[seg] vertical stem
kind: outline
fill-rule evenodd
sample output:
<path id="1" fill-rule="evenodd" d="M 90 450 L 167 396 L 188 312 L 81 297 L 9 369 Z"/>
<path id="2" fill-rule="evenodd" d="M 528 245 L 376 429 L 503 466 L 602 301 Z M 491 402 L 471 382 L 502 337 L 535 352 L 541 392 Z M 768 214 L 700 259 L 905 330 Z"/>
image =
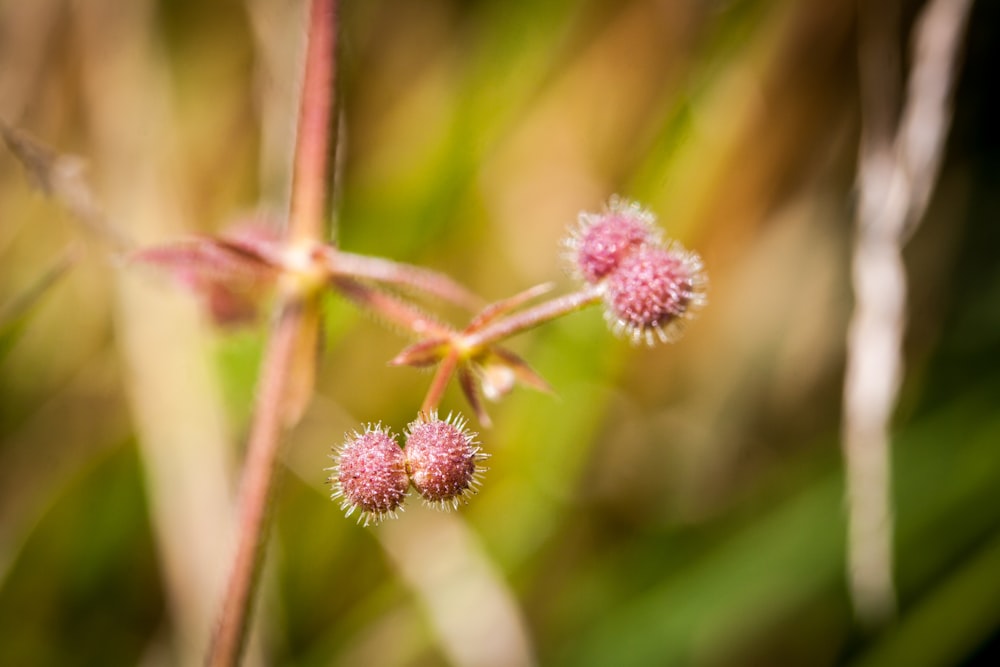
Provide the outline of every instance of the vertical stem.
<path id="1" fill-rule="evenodd" d="M 848 525 L 848 581 L 855 610 L 861 621 L 875 627 L 894 617 L 896 604 L 893 578 L 890 425 L 904 371 L 902 345 L 906 325 L 907 277 L 902 255 L 903 242 L 921 220 L 933 188 L 950 119 L 950 98 L 956 63 L 972 0 L 930 0 L 924 6 L 914 28 L 914 52 L 899 123 L 896 119 L 898 76 L 891 64 L 898 62 L 898 1 L 891 3 L 859 3 L 859 67 L 862 137 L 858 168 L 857 232 L 852 260 L 852 282 L 856 299 L 848 333 L 847 363 L 844 388 L 843 447 L 846 470 Z"/>
<path id="2" fill-rule="evenodd" d="M 308 41 L 302 89 L 292 188 L 292 196 L 288 235 L 293 245 L 297 242 L 315 242 L 324 240 L 328 206 L 332 198 L 332 165 L 337 143 L 336 84 L 336 24 L 337 0 L 313 0 L 310 10 Z"/>
<path id="3" fill-rule="evenodd" d="M 861 121 L 861 140 L 858 163 L 858 200 L 855 243 L 851 263 L 855 304 L 847 334 L 848 355 L 845 371 L 842 446 L 845 462 L 848 525 L 847 546 L 847 578 L 855 613 L 862 623 L 875 627 L 893 617 L 896 607 L 892 560 L 892 524 L 889 422 L 901 378 L 902 362 L 898 341 L 904 318 L 906 280 L 899 241 L 908 205 L 892 150 L 899 102 L 899 0 L 871 4 L 858 0 L 859 43 L 858 50 Z"/>
<path id="4" fill-rule="evenodd" d="M 211 646 L 207 663 L 213 667 L 238 665 L 251 613 L 255 586 L 259 577 L 267 533 L 269 500 L 274 484 L 276 462 L 280 446 L 283 421 L 281 411 L 282 399 L 289 381 L 288 370 L 299 340 L 303 310 L 301 301 L 289 300 L 283 307 L 265 352 L 241 488 L 237 547 L 218 627 Z"/>
<path id="5" fill-rule="evenodd" d="M 274 486 L 283 430 L 294 421 L 295 415 L 289 414 L 288 394 L 297 387 L 293 373 L 302 372 L 302 363 L 312 363 L 314 359 L 303 360 L 299 349 L 313 341 L 318 321 L 310 311 L 318 307 L 317 300 L 298 281 L 290 280 L 285 283 L 276 307 L 277 315 L 263 360 L 240 494 L 237 547 L 217 628 L 206 661 L 213 667 L 231 667 L 239 663 L 250 618 L 265 547 L 269 521 L 268 510 Z M 331 166 L 336 140 L 334 101 L 336 0 L 312 0 L 308 25 L 308 38 L 296 150 L 287 240 L 291 246 L 303 243 L 318 243 L 323 240 L 327 206 L 332 199 Z"/>

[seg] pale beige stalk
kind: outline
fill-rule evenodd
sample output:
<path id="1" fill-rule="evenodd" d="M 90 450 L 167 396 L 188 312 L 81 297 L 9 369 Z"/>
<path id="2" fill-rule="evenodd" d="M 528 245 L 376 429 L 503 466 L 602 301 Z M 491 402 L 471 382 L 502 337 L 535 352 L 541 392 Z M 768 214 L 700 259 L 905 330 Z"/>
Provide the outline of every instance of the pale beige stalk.
<path id="1" fill-rule="evenodd" d="M 227 553 L 231 531 L 231 435 L 212 368 L 207 335 L 191 300 L 165 284 L 155 285 L 142 272 L 122 271 L 118 277 L 116 326 L 145 474 L 154 529 L 163 570 L 174 652 L 180 664 L 197 664 L 208 639 L 224 569 L 220 554 Z M 187 232 L 179 185 L 168 176 L 174 129 L 168 76 L 155 39 L 153 3 L 146 1 L 89 0 L 73 6 L 83 52 L 81 60 L 93 149 L 94 175 L 99 181 L 108 216 L 142 241 L 159 241 Z"/>
<path id="2" fill-rule="evenodd" d="M 902 57 L 897 51 L 899 5 L 892 2 L 873 3 L 859 0 L 859 57 L 862 117 L 862 141 L 858 164 L 858 204 L 852 274 L 856 302 L 848 335 L 848 355 L 844 391 L 843 446 L 847 470 L 849 586 L 857 615 L 865 622 L 878 625 L 895 615 L 895 596 L 893 576 L 890 444 L 891 420 L 904 370 L 901 350 L 906 321 L 907 277 L 902 255 L 903 243 L 921 221 L 935 184 L 950 118 L 950 101 L 958 55 L 972 0 L 931 0 L 923 9 L 914 27 L 913 56 L 900 121 L 895 120 L 898 86 L 895 69 Z"/>

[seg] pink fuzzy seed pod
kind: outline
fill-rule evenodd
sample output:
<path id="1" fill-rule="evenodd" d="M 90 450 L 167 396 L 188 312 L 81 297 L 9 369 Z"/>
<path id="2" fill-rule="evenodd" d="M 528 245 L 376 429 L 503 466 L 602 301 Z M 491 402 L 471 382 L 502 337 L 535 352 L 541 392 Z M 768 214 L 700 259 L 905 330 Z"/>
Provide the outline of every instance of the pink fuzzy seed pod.
<path id="1" fill-rule="evenodd" d="M 617 268 L 624 258 L 643 245 L 660 243 L 659 232 L 655 225 L 655 216 L 635 203 L 626 201 L 613 196 L 602 213 L 580 213 L 578 224 L 564 244 L 567 251 L 566 255 L 573 268 L 573 272 L 581 279 L 593 284 L 601 281 Z"/>
<path id="2" fill-rule="evenodd" d="M 634 344 L 642 341 L 651 346 L 658 340 L 662 342 L 674 342 L 680 337 L 685 322 L 693 317 L 694 313 L 704 305 L 707 282 L 700 257 L 675 243 L 666 248 L 643 246 L 624 259 L 616 270 L 610 274 L 606 282 L 605 296 L 606 310 L 605 316 L 615 334 L 627 336 Z"/>
<path id="3" fill-rule="evenodd" d="M 359 511 L 358 521 L 367 527 L 371 523 L 377 524 L 387 517 L 394 517 L 401 508 L 410 483 L 403 451 L 399 446 L 394 435 L 380 424 L 374 425 L 368 424 L 362 434 L 355 432 L 349 437 L 336 456 L 337 465 L 328 469 L 334 473 L 328 480 L 334 487 L 332 498 L 341 500 L 341 507 L 350 517 L 355 511 Z"/>
<path id="4" fill-rule="evenodd" d="M 413 485 L 426 502 L 441 509 L 457 508 L 459 501 L 474 493 L 483 470 L 479 464 L 489 456 L 482 452 L 475 439 L 475 434 L 467 430 L 465 420 L 460 416 L 451 415 L 445 420 L 440 420 L 435 411 L 428 415 L 421 415 L 407 427 L 405 453 L 407 467 Z"/>

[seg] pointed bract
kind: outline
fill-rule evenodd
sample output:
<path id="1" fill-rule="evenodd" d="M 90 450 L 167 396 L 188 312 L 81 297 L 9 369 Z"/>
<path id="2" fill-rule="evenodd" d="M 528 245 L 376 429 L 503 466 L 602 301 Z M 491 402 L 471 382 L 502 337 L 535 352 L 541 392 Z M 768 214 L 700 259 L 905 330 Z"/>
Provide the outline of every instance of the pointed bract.
<path id="1" fill-rule="evenodd" d="M 424 340 L 407 347 L 389 362 L 390 365 L 397 366 L 407 365 L 417 367 L 424 367 L 432 365 L 441 361 L 447 353 L 449 342 L 444 339 L 433 338 L 433 339 Z"/>
<path id="2" fill-rule="evenodd" d="M 161 268 L 201 298 L 214 321 L 219 324 L 226 325 L 248 322 L 256 317 L 259 305 L 266 299 L 277 280 L 278 270 L 262 258 L 224 241 L 209 237 L 198 238 L 143 249 L 132 254 L 130 259 Z"/>
<path id="3" fill-rule="evenodd" d="M 541 392 L 551 394 L 555 392 L 545 379 L 532 368 L 519 356 L 509 350 L 499 347 L 494 347 L 492 350 L 493 354 L 500 358 L 513 374 L 515 379 L 519 382 L 529 387 Z"/>
<path id="4" fill-rule="evenodd" d="M 464 396 L 475 414 L 477 419 L 483 428 L 492 428 L 492 422 L 482 402 L 479 390 L 476 384 L 476 380 L 468 364 L 461 366 L 458 370 L 458 375 L 460 386 Z"/>

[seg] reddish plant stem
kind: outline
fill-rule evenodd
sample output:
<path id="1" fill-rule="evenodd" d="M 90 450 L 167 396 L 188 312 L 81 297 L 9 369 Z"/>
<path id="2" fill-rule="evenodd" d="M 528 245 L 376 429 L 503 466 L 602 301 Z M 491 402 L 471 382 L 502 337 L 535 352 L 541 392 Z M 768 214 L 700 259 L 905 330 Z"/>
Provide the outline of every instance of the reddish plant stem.
<path id="1" fill-rule="evenodd" d="M 265 352 L 248 446 L 247 459 L 241 484 L 237 547 L 218 627 L 211 646 L 207 663 L 213 667 L 238 665 L 251 612 L 255 587 L 259 574 L 267 532 L 269 499 L 274 485 L 274 470 L 280 445 L 284 419 L 281 413 L 282 399 L 289 381 L 288 369 L 298 343 L 303 312 L 301 300 L 289 300 L 283 307 Z"/>
<path id="2" fill-rule="evenodd" d="M 432 338 L 451 339 L 456 333 L 453 329 L 439 322 L 416 307 L 401 299 L 347 277 L 335 277 L 330 281 L 340 294 L 360 307 L 381 317 L 389 323 L 397 325 L 409 332 L 423 338 Z"/>
<path id="3" fill-rule="evenodd" d="M 554 319 L 571 313 L 600 302 L 602 298 L 602 292 L 598 286 L 587 286 L 577 291 L 541 303 L 533 307 L 491 323 L 472 333 L 463 336 L 462 343 L 467 348 L 472 349 L 485 347 Z"/>
<path id="4" fill-rule="evenodd" d="M 318 307 L 317 300 L 304 292 L 315 288 L 299 281 L 287 280 L 276 304 L 277 315 L 263 360 L 240 492 L 237 547 L 224 598 L 219 622 L 205 662 L 212 667 L 233 667 L 240 661 L 262 564 L 269 524 L 268 510 L 273 489 L 283 430 L 293 421 L 293 416 L 285 413 L 289 405 L 286 394 L 295 386 L 291 374 L 296 371 L 299 348 L 315 339 L 309 327 L 317 326 L 319 322 L 306 311 Z M 306 59 L 301 102 L 287 240 L 290 246 L 319 243 L 323 240 L 327 206 L 332 199 L 331 164 L 336 141 L 334 99 L 335 65 L 336 0 L 313 0 L 309 15 Z"/>
<path id="5" fill-rule="evenodd" d="M 324 263 L 331 276 L 341 276 L 367 279 L 411 288 L 473 311 L 482 306 L 482 300 L 462 285 L 443 274 L 425 268 L 397 262 L 380 257 L 367 256 L 346 252 L 325 246 L 322 251 Z"/>
<path id="6" fill-rule="evenodd" d="M 428 415 L 439 406 L 445 390 L 458 365 L 459 357 L 458 351 L 452 348 L 441 362 L 428 389 L 426 396 L 421 407 L 421 412 Z"/>
<path id="7" fill-rule="evenodd" d="M 293 176 L 291 207 L 288 237 L 293 246 L 299 242 L 322 242 L 327 235 L 325 231 L 328 203 L 332 198 L 331 166 L 337 143 L 337 128 L 335 87 L 336 23 L 337 0 L 313 0 L 311 7 L 305 69 L 303 80 Z"/>
<path id="8" fill-rule="evenodd" d="M 553 283 L 543 283 L 501 301 L 492 303 L 480 312 L 464 330 L 469 332 L 481 329 L 491 322 L 498 320 L 502 316 L 528 302 L 550 291 L 553 287 Z"/>

